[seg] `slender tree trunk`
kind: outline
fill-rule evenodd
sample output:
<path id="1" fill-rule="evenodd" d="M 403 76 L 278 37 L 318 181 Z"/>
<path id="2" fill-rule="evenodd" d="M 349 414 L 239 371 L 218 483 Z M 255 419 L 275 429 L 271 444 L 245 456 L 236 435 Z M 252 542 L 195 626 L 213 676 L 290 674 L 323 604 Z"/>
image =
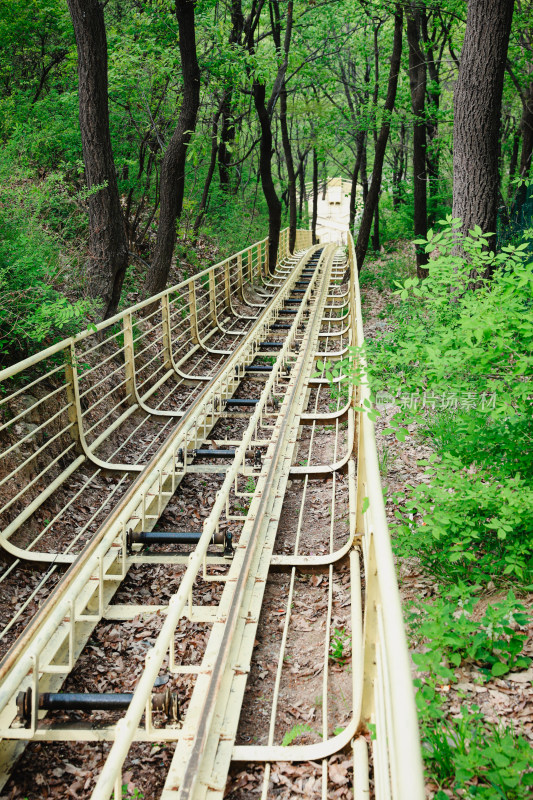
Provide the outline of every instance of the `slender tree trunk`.
<path id="1" fill-rule="evenodd" d="M 384 159 L 390 130 L 390 119 L 395 103 L 402 48 L 402 9 L 399 3 L 396 7 L 393 46 L 390 65 L 387 94 L 384 106 L 384 115 L 383 120 L 376 144 L 371 184 L 367 196 L 357 239 L 356 254 L 358 269 L 362 267 L 368 247 L 370 232 L 375 210 L 379 197 Z"/>
<path id="2" fill-rule="evenodd" d="M 222 189 L 229 192 L 231 187 L 230 176 L 231 150 L 231 145 L 235 137 L 235 127 L 231 119 L 232 99 L 232 93 L 229 89 L 225 96 L 222 112 L 222 119 L 220 141 L 218 145 L 218 155 L 219 175 L 220 185 Z"/>
<path id="3" fill-rule="evenodd" d="M 362 196 L 363 204 L 366 203 L 367 195 L 368 197 L 369 186 L 367 170 L 367 136 L 365 135 L 362 146 L 361 159 L 361 174 Z"/>
<path id="4" fill-rule="evenodd" d="M 266 101 L 266 86 L 256 75 L 253 81 L 252 90 L 254 102 L 259 121 L 261 133 L 260 142 L 260 173 L 263 191 L 269 212 L 269 236 L 268 269 L 271 273 L 275 270 L 281 226 L 281 217 L 282 205 L 277 195 L 272 175 L 272 148 L 273 138 L 271 124 L 275 106 L 284 86 L 293 25 L 293 0 L 288 0 L 287 5 L 285 35 L 282 49 L 281 38 L 281 14 L 278 0 L 270 0 L 269 5 L 273 39 L 278 54 L 282 59 L 276 75 L 268 103 Z M 255 54 L 254 38 L 248 34 L 247 39 L 248 53 Z M 251 6 L 260 14 L 261 6 L 256 7 L 254 2 Z M 234 1 L 240 6 L 240 0 Z"/>
<path id="5" fill-rule="evenodd" d="M 380 226 L 379 203 L 379 195 L 378 200 L 375 207 L 373 224 L 372 239 L 372 247 L 375 252 L 379 252 L 380 248 Z"/>
<path id="6" fill-rule="evenodd" d="M 298 221 L 301 226 L 303 216 L 303 211 L 304 201 L 306 197 L 306 186 L 305 182 L 306 168 L 306 164 L 308 149 L 303 155 L 298 150 L 299 164 L 297 172 L 300 186 L 299 191 L 299 198 Z"/>
<path id="7" fill-rule="evenodd" d="M 461 218 L 463 233 L 479 225 L 484 233 L 495 233 L 496 229 L 499 194 L 498 147 L 504 74 L 513 10 L 514 0 L 469 0 L 465 37 L 461 57 L 459 73 L 454 95 L 453 210 L 453 217 Z"/>
<path id="8" fill-rule="evenodd" d="M 398 150 L 394 151 L 392 185 L 392 191 L 393 209 L 398 210 L 404 199 L 401 186 L 404 176 L 406 145 L 406 130 L 405 125 L 402 121 L 400 128 L 400 144 Z"/>
<path id="9" fill-rule="evenodd" d="M 314 147 L 313 152 L 313 174 L 312 178 L 313 186 L 313 202 L 312 225 L 312 243 L 315 244 L 318 242 L 316 233 L 318 210 L 319 183 L 318 172 L 318 158 L 316 149 Z"/>
<path id="10" fill-rule="evenodd" d="M 523 178 L 527 178 L 530 172 L 533 148 L 533 82 L 531 82 L 527 93 L 523 101 L 523 108 L 521 122 L 522 145 L 520 159 L 519 175 Z M 514 205 L 517 211 L 520 212 L 520 208 L 527 199 L 528 189 L 526 185 L 520 185 L 517 190 Z"/>
<path id="11" fill-rule="evenodd" d="M 511 198 L 513 193 L 513 186 L 512 182 L 515 176 L 518 164 L 518 159 L 520 144 L 521 132 L 520 128 L 514 132 L 513 138 L 513 142 L 509 165 L 509 181 L 507 195 L 508 202 Z"/>
<path id="12" fill-rule="evenodd" d="M 211 138 L 212 142 L 211 147 L 210 161 L 205 181 L 196 219 L 193 228 L 193 237 L 196 239 L 205 214 L 211 183 L 215 170 L 217 161 L 218 141 L 218 120 L 225 102 L 225 97 L 220 107 L 216 112 L 213 118 Z"/>
<path id="13" fill-rule="evenodd" d="M 128 263 L 128 246 L 118 188 L 109 128 L 107 57 L 107 44 L 103 8 L 98 0 L 67 0 L 74 28 L 78 52 L 79 98 L 79 118 L 87 186 L 92 192 L 88 198 L 89 214 L 89 258 L 87 270 L 88 295 L 103 302 L 103 319 L 113 315 L 117 310 L 122 286 Z"/>
<path id="14" fill-rule="evenodd" d="M 357 186 L 358 179 L 361 166 L 362 157 L 364 142 L 366 134 L 364 131 L 358 131 L 356 138 L 356 157 L 352 177 L 349 212 L 349 228 L 353 235 L 356 208 Z"/>
<path id="15" fill-rule="evenodd" d="M 294 252 L 296 240 L 297 218 L 296 178 L 293 158 L 287 122 L 287 91 L 284 84 L 281 92 L 280 99 L 280 123 L 284 153 L 288 179 L 289 222 L 289 249 L 292 254 Z"/>
<path id="16" fill-rule="evenodd" d="M 531 167 L 533 148 L 533 80 L 530 84 L 528 93 L 524 104 L 521 122 L 522 142 L 522 146 L 520 164 L 520 177 L 528 177 Z"/>
<path id="17" fill-rule="evenodd" d="M 234 193 L 239 189 L 237 185 L 232 187 L 230 168 L 232 157 L 232 147 L 235 137 L 235 125 L 232 117 L 233 99 L 232 87 L 228 87 L 225 93 L 224 100 L 221 112 L 222 118 L 220 137 L 220 143 L 218 149 L 219 177 L 221 189 Z M 231 29 L 229 39 L 229 45 L 241 44 L 244 28 L 244 18 L 242 10 L 241 0 L 231 0 Z"/>
<path id="18" fill-rule="evenodd" d="M 275 270 L 281 225 L 281 218 L 282 204 L 277 195 L 272 175 L 272 141 L 271 120 L 265 103 L 266 93 L 265 83 L 254 81 L 253 86 L 253 92 L 254 102 L 260 125 L 261 132 L 260 147 L 260 162 L 259 169 L 263 191 L 269 212 L 269 234 L 268 269 L 271 274 Z"/>
<path id="19" fill-rule="evenodd" d="M 425 59 L 420 46 L 420 12 L 411 7 L 407 17 L 407 38 L 409 49 L 409 74 L 412 108 L 414 116 L 413 131 L 413 170 L 414 192 L 414 231 L 416 238 L 427 238 L 427 186 L 426 163 L 426 130 L 425 107 L 426 81 L 426 66 Z M 426 267 L 428 256 L 423 248 L 417 247 L 416 251 L 417 269 L 417 274 L 420 279 L 427 277 L 428 271 Z"/>
<path id="20" fill-rule="evenodd" d="M 196 0 L 175 0 L 175 7 L 179 31 L 179 43 L 184 87 L 181 107 L 176 128 L 168 145 L 161 165 L 159 226 L 151 266 L 146 278 L 145 291 L 148 297 L 165 290 L 177 236 L 177 222 L 182 212 L 185 183 L 185 169 L 187 148 L 196 125 L 200 94 L 200 72 L 197 59 L 196 48 L 194 7 Z"/>
<path id="21" fill-rule="evenodd" d="M 439 198 L 439 185 L 440 151 L 439 133 L 440 85 L 440 61 L 438 65 L 435 60 L 434 48 L 428 32 L 428 17 L 426 8 L 420 8 L 421 34 L 425 45 L 426 59 L 426 65 L 429 77 L 429 83 L 426 88 L 428 102 L 426 112 L 426 157 L 428 200 L 428 225 L 432 226 L 436 220 L 436 215 Z"/>

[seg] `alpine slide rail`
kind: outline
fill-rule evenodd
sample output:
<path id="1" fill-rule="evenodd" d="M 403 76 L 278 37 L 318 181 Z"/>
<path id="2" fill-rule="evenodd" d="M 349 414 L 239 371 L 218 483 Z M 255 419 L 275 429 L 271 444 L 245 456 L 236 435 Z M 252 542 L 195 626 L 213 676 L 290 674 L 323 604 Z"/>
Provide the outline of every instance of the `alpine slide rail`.
<path id="1" fill-rule="evenodd" d="M 29 742 L 110 742 L 109 752 L 90 796 L 96 800 L 121 799 L 124 763 L 134 742 L 176 743 L 161 798 L 223 798 L 230 768 L 249 765 L 262 768 L 261 798 L 277 797 L 270 780 L 273 763 L 314 763 L 324 799 L 331 796 L 327 760 L 341 752 L 353 763 L 353 797 L 421 800 L 424 796 L 420 748 L 408 653 L 380 481 L 373 423 L 359 410 L 370 393 L 366 384 L 332 394 L 324 361 L 336 361 L 364 340 L 353 242 L 350 236 L 347 251 L 332 244 L 312 246 L 309 231 L 298 231 L 295 254 L 288 253 L 288 231 L 282 231 L 277 271 L 268 275 L 266 239 L 95 327 L 0 372 L 0 394 L 3 478 L 0 482 L 1 551 L 0 788 Z M 322 646 L 315 652 L 323 673 L 322 738 L 318 743 L 282 745 L 275 731 L 287 644 L 291 636 L 291 606 L 297 577 L 319 571 L 326 575 Z M 148 620 L 159 614 L 161 623 L 132 693 L 72 694 L 60 690 L 101 621 Z M 275 571 L 287 574 L 289 585 L 263 745 L 235 743 L 266 585 Z M 328 726 L 328 690 L 335 677 L 330 668 L 333 584 L 340 565 L 348 568 L 352 646 L 350 723 L 334 735 Z M 198 474 L 216 487 L 203 523 L 176 531 L 158 531 L 158 522 L 171 498 L 179 497 L 182 482 Z M 168 602 L 158 605 L 112 601 L 131 570 L 149 569 L 155 564 L 180 579 Z M 306 494 L 319 481 L 331 491 L 331 530 L 326 554 L 303 553 L 299 543 L 305 522 Z M 292 552 L 274 553 L 278 523 L 283 517 L 288 484 L 299 485 L 299 509 Z M 174 639 L 179 624 L 207 624 L 207 645 L 196 663 L 184 663 Z M 348 510 L 342 541 L 333 531 L 340 488 Z M 54 722 L 56 709 L 84 711 L 89 721 Z M 199 580 L 219 588 L 210 604 L 197 599 Z M 172 689 L 174 678 L 190 677 L 194 686 L 186 699 Z M 95 710 L 111 712 L 111 719 L 90 723 Z M 166 688 L 156 689 L 161 672 L 171 675 Z M 328 441 L 327 460 L 316 441 Z M 348 265 L 350 281 L 342 283 Z"/>

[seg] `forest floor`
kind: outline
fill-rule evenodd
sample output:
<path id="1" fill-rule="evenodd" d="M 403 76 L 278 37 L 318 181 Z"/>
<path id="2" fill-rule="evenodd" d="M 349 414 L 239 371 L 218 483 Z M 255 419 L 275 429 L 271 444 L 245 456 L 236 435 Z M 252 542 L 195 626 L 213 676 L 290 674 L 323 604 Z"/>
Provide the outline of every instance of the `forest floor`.
<path id="1" fill-rule="evenodd" d="M 443 701 L 444 718 L 449 721 L 460 719 L 465 705 L 471 711 L 482 714 L 487 723 L 513 728 L 533 745 L 533 664 L 526 670 L 508 673 L 501 677 L 486 680 L 475 664 L 467 662 L 455 669 L 457 683 L 444 682 L 436 688 Z M 400 410 L 398 406 L 386 405 L 376 423 L 376 434 L 382 483 L 386 500 L 386 512 L 392 535 L 396 507 L 395 494 L 429 479 L 421 462 L 433 454 L 430 438 L 423 436 L 418 424 L 409 425 L 409 434 L 402 443 L 393 435 L 383 435 L 382 431 L 390 426 L 390 419 Z M 398 252 L 390 254 L 383 253 L 364 264 L 365 277 L 361 282 L 363 321 L 366 341 L 382 336 L 385 331 L 392 331 L 390 307 L 400 302 L 383 276 L 391 271 L 392 260 L 398 262 Z M 413 635 L 409 625 L 409 618 L 418 612 L 421 603 L 439 597 L 441 587 L 434 576 L 427 573 L 416 558 L 396 557 L 397 572 L 412 654 L 426 652 L 427 646 Z M 480 588 L 473 618 L 479 621 L 488 607 L 505 599 L 509 587 L 497 587 L 491 581 Z M 533 594 L 518 597 L 529 612 L 528 638 L 522 653 L 533 658 Z M 398 245 L 404 270 L 411 275 L 416 275 L 413 244 Z M 433 798 L 440 788 L 428 774 L 426 782 L 427 797 Z M 413 679 L 421 679 L 423 675 L 412 660 Z M 457 795 L 451 790 L 443 787 L 444 794 L 454 799 Z M 426 752 L 431 746 L 426 742 L 422 744 Z M 406 275 L 396 275 L 398 280 L 405 279 Z"/>

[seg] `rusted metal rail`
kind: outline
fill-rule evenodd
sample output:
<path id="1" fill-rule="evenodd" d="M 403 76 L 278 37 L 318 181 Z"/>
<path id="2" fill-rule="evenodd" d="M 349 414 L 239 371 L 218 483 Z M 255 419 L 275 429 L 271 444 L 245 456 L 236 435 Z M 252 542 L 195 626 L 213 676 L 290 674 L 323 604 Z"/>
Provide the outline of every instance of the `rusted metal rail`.
<path id="1" fill-rule="evenodd" d="M 26 741 L 112 741 L 112 747 L 91 796 L 103 800 L 122 797 L 122 769 L 133 742 L 174 742 L 176 746 L 161 798 L 222 798 L 231 764 L 255 764 L 262 768 L 262 798 L 270 797 L 272 763 L 312 761 L 320 774 L 323 799 L 328 797 L 328 758 L 341 751 L 353 752 L 355 798 L 369 797 L 368 733 L 371 729 L 374 796 L 412 800 L 423 798 L 422 768 L 406 641 L 383 504 L 372 423 L 358 409 L 369 392 L 338 379 L 341 390 L 332 397 L 325 361 L 343 358 L 363 337 L 353 241 L 346 253 L 333 245 L 309 247 L 308 232 L 299 232 L 296 255 L 289 256 L 284 231 L 280 262 L 274 276 L 265 276 L 265 241 L 102 325 L 99 332 L 82 335 L 0 374 L 13 387 L 3 401 L 11 416 L 2 423 L 7 434 L 25 424 L 17 449 L 8 439 L 7 456 L 19 455 L 9 477 L 12 493 L 0 545 L 16 559 L 6 569 L 8 581 L 19 563 L 33 561 L 40 582 L 53 570 L 62 575 L 38 613 L 20 633 L 0 664 L 0 766 L 5 778 Z M 320 743 L 283 746 L 275 734 L 287 647 L 292 635 L 291 610 L 296 578 L 320 569 L 326 577 L 321 661 L 323 692 Z M 116 699 L 72 700 L 57 694 L 100 620 L 128 620 L 140 615 L 162 618 L 159 630 L 133 694 Z M 237 745 L 236 739 L 265 591 L 273 570 L 283 570 L 290 579 L 278 659 L 263 745 Z M 350 575 L 350 612 L 352 645 L 351 720 L 341 733 L 331 734 L 328 712 L 334 586 L 348 564 Z M 194 475 L 217 475 L 222 479 L 201 530 L 151 535 L 171 498 L 178 497 L 184 481 Z M 131 568 L 142 569 L 154 564 L 181 571 L 178 589 L 167 603 L 158 606 L 112 602 Z M 309 495 L 318 484 L 328 486 L 331 519 L 326 552 L 314 555 L 301 547 Z M 83 707 L 120 707 L 121 720 L 108 725 L 47 724 L 49 710 L 82 702 Z M 52 535 L 62 516 L 82 504 L 87 485 L 97 486 L 98 512 L 60 548 Z M 183 663 L 176 648 L 175 631 L 182 621 L 210 626 L 205 650 L 196 664 Z M 179 698 L 165 724 L 153 720 L 153 709 L 170 708 L 171 702 L 153 694 L 160 674 L 192 680 L 191 694 L 178 714 Z M 275 553 L 277 530 L 285 512 L 289 484 L 298 486 L 298 512 L 291 552 Z M 195 589 L 202 580 L 219 587 L 219 597 L 208 605 L 199 600 Z M 165 546 L 162 552 L 144 551 L 147 541 Z M 50 520 L 39 511 L 50 507 L 60 508 Z M 27 467 L 31 460 L 40 471 L 33 479 Z M 42 440 L 43 429 L 64 426 Z M 98 481 L 109 480 L 101 499 Z M 351 281 L 341 283 L 348 262 Z M 67 435 L 68 449 L 55 452 Z M 43 475 L 49 475 L 51 490 L 43 486 Z M 252 297 L 251 282 L 261 283 Z M 35 402 L 24 401 L 32 391 Z"/>

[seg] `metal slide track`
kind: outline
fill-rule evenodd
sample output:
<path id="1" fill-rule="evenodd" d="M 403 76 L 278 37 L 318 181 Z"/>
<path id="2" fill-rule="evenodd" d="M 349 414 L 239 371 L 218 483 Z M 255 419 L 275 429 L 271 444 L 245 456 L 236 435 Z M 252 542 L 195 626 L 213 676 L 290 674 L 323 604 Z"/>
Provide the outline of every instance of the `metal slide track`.
<path id="1" fill-rule="evenodd" d="M 278 764 L 312 764 L 315 793 L 326 799 L 336 787 L 330 764 L 341 752 L 350 763 L 354 797 L 420 799 L 424 796 L 420 752 L 408 655 L 382 497 L 372 423 L 358 410 L 368 396 L 368 387 L 341 386 L 332 394 L 326 363 L 343 357 L 363 339 L 353 241 L 346 252 L 333 245 L 309 247 L 308 232 L 300 232 L 296 255 L 288 255 L 285 231 L 276 274 L 265 276 L 266 250 L 263 242 L 104 324 L 99 335 L 77 337 L 4 372 L 4 458 L 13 460 L 0 542 L 9 557 L 0 587 L 31 568 L 28 595 L 5 625 L 6 650 L 0 665 L 0 781 L 3 786 L 26 742 L 110 742 L 106 760 L 87 798 L 122 798 L 123 772 L 134 742 L 172 745 L 173 754 L 158 796 L 164 799 L 224 798 L 236 769 L 254 770 L 261 778 L 253 796 L 275 797 Z M 315 624 L 316 661 L 322 687 L 321 717 L 313 744 L 281 743 L 279 726 L 289 654 L 299 642 L 293 609 L 299 583 L 312 580 L 323 597 Z M 134 619 L 157 628 L 141 674 L 130 693 L 76 694 L 63 691 L 94 632 L 108 622 L 125 623 Z M 257 669 L 257 638 L 269 615 L 267 598 L 280 574 L 285 582 L 275 666 L 256 742 L 244 744 L 240 732 L 250 701 L 250 673 Z M 352 653 L 346 701 L 349 712 L 343 730 L 332 730 L 328 700 L 337 677 L 330 653 L 340 584 L 348 587 L 346 610 Z M 149 575 L 162 569 L 171 588 L 162 603 L 148 604 L 129 591 L 131 575 Z M 168 531 L 168 508 L 179 506 L 195 486 L 201 502 L 201 524 Z M 310 508 L 318 496 L 329 511 L 324 548 L 309 547 Z M 199 627 L 205 630 L 204 647 L 191 661 L 179 643 Z M 280 529 L 294 518 L 291 536 L 280 549 Z M 85 515 L 80 523 L 68 524 L 80 507 Z M 67 718 L 72 708 L 86 715 Z M 350 282 L 341 282 L 348 266 Z"/>

